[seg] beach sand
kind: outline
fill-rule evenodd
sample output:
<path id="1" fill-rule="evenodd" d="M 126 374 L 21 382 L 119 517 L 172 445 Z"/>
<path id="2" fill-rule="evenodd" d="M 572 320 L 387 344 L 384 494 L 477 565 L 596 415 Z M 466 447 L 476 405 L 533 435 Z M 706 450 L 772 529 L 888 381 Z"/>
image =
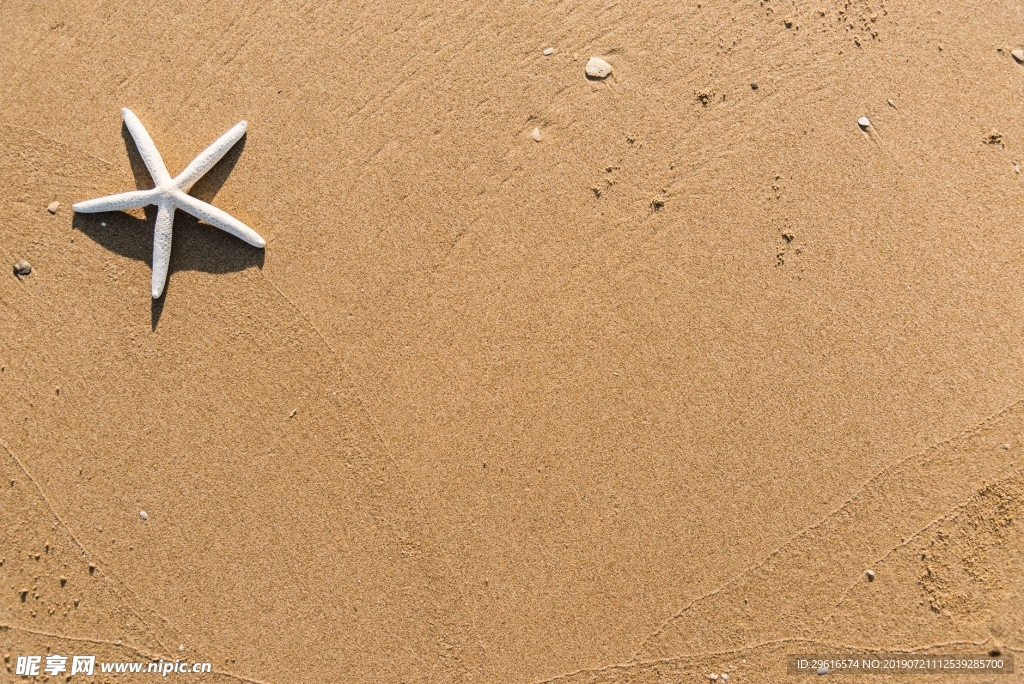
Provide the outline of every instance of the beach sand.
<path id="1" fill-rule="evenodd" d="M 1024 182 L 1024 68 L 1010 53 L 1024 44 L 1024 8 L 1016 4 L 877 0 L 523 3 L 174 1 L 165 3 L 4 2 L 0 50 L 0 318 L 0 680 L 14 682 L 17 656 L 93 654 L 100 661 L 209 661 L 205 682 L 582 682 L 787 681 L 786 656 L 869 650 L 1020 654 L 1024 644 Z M 243 221 L 268 240 L 261 251 L 178 212 L 166 297 L 150 301 L 153 211 L 74 215 L 73 202 L 152 185 L 119 115 L 123 106 L 140 116 L 173 175 L 230 126 L 247 119 L 248 135 L 192 192 Z M 596 55 L 613 68 L 606 79 L 587 79 L 584 66 Z M 154 681 L 152 675 L 96 675 L 96 681 Z"/>

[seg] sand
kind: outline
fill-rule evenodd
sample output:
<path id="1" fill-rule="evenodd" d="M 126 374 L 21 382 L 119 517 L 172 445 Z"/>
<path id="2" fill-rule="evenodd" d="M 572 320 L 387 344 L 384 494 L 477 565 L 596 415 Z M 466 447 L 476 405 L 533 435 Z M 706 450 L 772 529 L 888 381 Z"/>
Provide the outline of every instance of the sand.
<path id="1" fill-rule="evenodd" d="M 1010 53 L 1024 45 L 1024 10 L 1018 4 L 863 0 L 637 3 L 240 2 L 5 3 L 0 21 L 0 255 L 0 538 L 0 680 L 13 680 L 17 655 L 94 654 L 101 661 L 210 661 L 209 682 L 707 682 L 712 672 L 734 683 L 788 681 L 786 655 L 863 649 L 1020 653 L 1024 646 L 1024 332 L 1024 68 Z M 269 242 L 262 252 L 178 212 L 167 293 L 154 305 L 149 296 L 153 212 L 74 216 L 71 203 L 150 183 L 119 116 L 125 105 L 141 117 L 173 174 L 242 118 L 249 134 L 192 192 L 252 226 Z M 613 67 L 605 80 L 587 79 L 584 65 L 596 55 Z M 153 675 L 109 675 L 96 681 L 153 681 Z"/>

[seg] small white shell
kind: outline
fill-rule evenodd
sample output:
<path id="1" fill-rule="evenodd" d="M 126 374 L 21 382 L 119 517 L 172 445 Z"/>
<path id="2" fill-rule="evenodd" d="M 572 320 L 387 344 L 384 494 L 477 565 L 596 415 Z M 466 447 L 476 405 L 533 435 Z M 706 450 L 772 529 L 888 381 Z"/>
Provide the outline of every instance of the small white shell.
<path id="1" fill-rule="evenodd" d="M 610 75 L 612 71 L 612 67 L 605 61 L 598 57 L 592 57 L 586 64 L 585 70 L 588 77 L 603 79 Z"/>
<path id="2" fill-rule="evenodd" d="M 143 509 L 139 514 L 140 519 L 144 521 L 148 520 L 148 515 Z"/>
<path id="3" fill-rule="evenodd" d="M 541 132 L 539 127 L 535 127 L 531 132 L 531 136 L 535 142 L 541 142 Z"/>
<path id="4" fill-rule="evenodd" d="M 548 56 L 554 54 L 555 50 L 553 47 L 548 47 L 543 50 L 543 55 Z"/>
<path id="5" fill-rule="evenodd" d="M 858 119 L 858 125 L 863 129 L 870 128 L 871 123 L 867 116 L 863 116 Z"/>

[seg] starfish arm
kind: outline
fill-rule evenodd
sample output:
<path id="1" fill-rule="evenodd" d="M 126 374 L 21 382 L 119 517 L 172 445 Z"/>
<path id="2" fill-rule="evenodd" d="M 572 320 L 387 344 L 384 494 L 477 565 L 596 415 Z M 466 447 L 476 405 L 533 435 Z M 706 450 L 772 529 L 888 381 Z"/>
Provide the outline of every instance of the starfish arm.
<path id="1" fill-rule="evenodd" d="M 160 203 L 158 210 L 155 225 L 152 264 L 152 299 L 158 299 L 163 293 L 168 274 L 172 239 L 172 230 L 175 207 L 170 203 Z"/>
<path id="2" fill-rule="evenodd" d="M 154 203 L 154 190 L 140 190 L 121 193 L 75 203 L 71 206 L 76 213 L 91 213 L 126 210 L 140 208 Z"/>
<path id="3" fill-rule="evenodd" d="M 125 123 L 135 142 L 137 148 L 156 185 L 163 186 L 170 183 L 170 176 L 158 151 L 152 139 L 143 125 L 136 115 L 127 108 L 122 108 L 122 115 Z"/>
<path id="4" fill-rule="evenodd" d="M 184 192 L 188 192 L 190 188 L 218 162 L 222 159 L 225 155 L 245 133 L 247 126 L 247 122 L 243 121 L 233 127 L 220 137 L 192 161 L 187 168 L 172 180 L 174 186 Z"/>
<path id="5" fill-rule="evenodd" d="M 179 191 L 174 191 L 174 201 L 177 207 L 197 218 L 241 239 L 249 244 L 262 249 L 267 242 L 253 230 L 227 213 L 207 203 Z"/>

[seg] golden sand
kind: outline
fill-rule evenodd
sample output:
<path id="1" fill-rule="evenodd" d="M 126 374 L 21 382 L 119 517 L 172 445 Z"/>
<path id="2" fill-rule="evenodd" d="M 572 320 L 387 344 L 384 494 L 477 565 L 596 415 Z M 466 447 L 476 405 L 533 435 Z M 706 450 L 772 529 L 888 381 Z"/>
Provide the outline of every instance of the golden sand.
<path id="1" fill-rule="evenodd" d="M 202 682 L 588 682 L 785 682 L 787 655 L 863 649 L 1019 653 L 1024 646 L 1024 299 L 1024 68 L 1010 53 L 1024 45 L 1024 12 L 1017 4 L 866 0 L 612 3 L 266 2 L 69 2 L 4 2 L 0 11 L 0 254 L 0 519 L 0 681 L 14 681 L 16 656 L 90 653 L 105 661 L 187 660 L 214 664 Z M 173 175 L 236 121 L 249 121 L 248 136 L 192 190 L 267 238 L 262 252 L 178 212 L 167 294 L 154 304 L 149 295 L 153 213 L 74 215 L 71 203 L 150 183 L 118 114 L 126 105 L 146 124 Z M 586 78 L 591 56 L 611 65 L 606 79 Z M 25 259 L 33 272 L 17 278 L 10 268 Z"/>

